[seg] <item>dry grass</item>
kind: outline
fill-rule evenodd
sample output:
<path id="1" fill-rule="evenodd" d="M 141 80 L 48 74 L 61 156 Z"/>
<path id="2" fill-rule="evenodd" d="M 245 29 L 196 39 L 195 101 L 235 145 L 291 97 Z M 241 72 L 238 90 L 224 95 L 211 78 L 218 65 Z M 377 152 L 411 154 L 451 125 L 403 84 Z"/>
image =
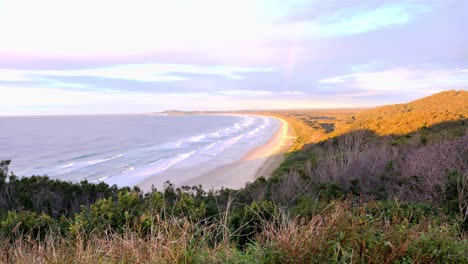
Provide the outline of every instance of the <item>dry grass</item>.
<path id="1" fill-rule="evenodd" d="M 87 233 L 82 231 L 73 236 L 65 236 L 56 231 L 48 232 L 44 239 L 38 239 L 27 235 L 11 243 L 5 238 L 0 241 L 0 248 L 3 253 L 0 258 L 1 262 L 10 263 L 120 263 L 218 263 L 235 253 L 235 248 L 230 246 L 229 238 L 225 240 L 216 240 L 212 237 L 225 227 L 220 223 L 209 226 L 191 222 L 186 219 L 172 217 L 164 220 L 160 219 L 153 223 L 152 233 L 145 235 L 128 228 L 122 233 L 116 233 L 112 229 L 104 230 L 97 230 Z M 220 250 L 224 254 L 219 254 Z"/>
<path id="2" fill-rule="evenodd" d="M 294 146 L 292 147 L 291 151 L 296 151 L 302 149 L 307 144 L 316 143 L 325 139 L 329 138 L 332 132 L 353 122 L 354 122 L 354 116 L 363 111 L 362 109 L 329 109 L 325 110 L 292 110 L 262 111 L 261 112 L 257 111 L 255 113 L 273 116 L 284 119 L 286 121 L 290 124 L 297 138 Z"/>
<path id="3" fill-rule="evenodd" d="M 461 243 L 451 248 L 444 244 L 451 237 L 458 232 L 450 225 L 443 223 L 437 223 L 429 219 L 422 219 L 418 223 L 410 224 L 410 219 L 400 214 L 398 207 L 389 214 L 383 211 L 381 204 L 374 202 L 364 203 L 357 207 L 352 205 L 348 200 L 331 204 L 327 209 L 307 220 L 301 219 L 277 219 L 277 222 L 270 222 L 266 223 L 265 231 L 258 237 L 262 246 L 274 252 L 275 263 L 394 263 L 398 262 L 413 263 L 456 263 L 468 260 L 468 245 L 466 241 L 466 234 L 460 239 Z M 437 248 L 439 254 L 443 252 L 444 256 L 436 256 L 435 252 L 430 251 Z"/>
<path id="4" fill-rule="evenodd" d="M 380 136 L 394 134 L 399 135 L 413 132 L 419 129 L 444 122 L 463 120 L 467 118 L 468 114 L 468 91 L 446 91 L 405 104 L 390 105 L 368 110 L 356 115 L 356 121 L 337 130 L 333 135 L 334 136 L 346 133 L 353 130 L 364 129 L 372 131 Z"/>
<path id="5" fill-rule="evenodd" d="M 350 200 L 332 202 L 309 218 L 291 218 L 284 211 L 276 210 L 267 218 L 260 213 L 256 214 L 263 219 L 254 242 L 242 250 L 238 249 L 231 241 L 237 231 L 230 230 L 225 221 L 219 221 L 210 226 L 191 222 L 186 219 L 173 217 L 163 220 L 155 216 L 154 233 L 143 235 L 130 229 L 120 234 L 107 230 L 95 230 L 89 233 L 80 232 L 74 236 L 64 236 L 55 232 L 49 232 L 44 239 L 37 239 L 27 236 L 11 242 L 4 238 L 0 242 L 0 261 L 4 263 L 331 263 L 393 263 L 398 262 L 419 263 L 461 263 L 468 258 L 468 247 L 466 234 L 461 234 L 452 223 L 434 218 L 422 216 L 416 220 L 407 216 L 397 203 L 391 209 L 378 202 L 356 203 Z M 212 240 L 223 229 L 228 239 Z"/>
<path id="6" fill-rule="evenodd" d="M 289 122 L 295 131 L 298 138 L 296 145 L 292 150 L 300 150 L 305 144 L 311 144 L 334 137 L 358 130 L 368 130 L 380 136 L 391 135 L 400 135 L 414 132 L 422 128 L 445 122 L 450 122 L 463 120 L 468 117 L 468 91 L 446 91 L 405 104 L 401 104 L 385 106 L 372 109 L 334 109 L 312 110 L 287 110 L 265 111 L 254 111 L 253 113 L 265 114 L 279 117 L 284 119 Z"/>

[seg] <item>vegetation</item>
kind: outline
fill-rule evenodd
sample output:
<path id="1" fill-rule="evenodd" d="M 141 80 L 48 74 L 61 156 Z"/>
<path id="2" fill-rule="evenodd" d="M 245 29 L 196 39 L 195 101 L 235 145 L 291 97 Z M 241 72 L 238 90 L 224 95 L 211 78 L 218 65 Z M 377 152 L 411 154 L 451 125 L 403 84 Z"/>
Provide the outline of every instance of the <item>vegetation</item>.
<path id="1" fill-rule="evenodd" d="M 410 133 L 421 129 L 427 127 L 446 122 L 461 121 L 467 118 L 468 110 L 468 91 L 449 91 L 443 92 L 405 104 L 385 106 L 362 112 L 355 116 L 355 121 L 335 132 L 333 136 L 342 134 L 353 130 L 362 129 L 370 130 L 379 135 L 400 135 Z"/>
<path id="2" fill-rule="evenodd" d="M 359 110 L 292 112 L 277 111 L 269 113 L 286 119 L 295 129 L 299 140 L 272 178 L 261 178 L 239 190 L 205 191 L 201 186 L 176 188 L 168 182 L 164 189 L 143 193 L 137 188 L 119 188 L 102 184 L 60 182 L 43 176 L 20 178 L 8 173 L 8 161 L 0 162 L 0 261 L 25 263 L 36 262 L 63 263 L 419 263 L 468 263 L 468 136 L 466 132 L 467 92 L 451 92 L 443 93 L 405 105 L 392 106 L 365 111 Z M 416 113 L 418 123 L 401 121 L 406 119 L 411 120 Z M 394 113 L 410 107 L 412 111 L 406 111 L 399 116 Z"/>

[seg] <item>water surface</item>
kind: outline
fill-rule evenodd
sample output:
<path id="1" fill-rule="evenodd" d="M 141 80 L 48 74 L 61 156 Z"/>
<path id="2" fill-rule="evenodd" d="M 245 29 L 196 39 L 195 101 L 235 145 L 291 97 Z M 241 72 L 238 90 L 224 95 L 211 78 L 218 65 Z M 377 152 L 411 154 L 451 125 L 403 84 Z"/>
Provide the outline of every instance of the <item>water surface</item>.
<path id="1" fill-rule="evenodd" d="M 148 115 L 117 115 L 113 116 L 69 116 L 25 117 L 0 117 L 0 159 L 12 159 L 10 170 L 19 176 L 46 175 L 52 178 L 75 181 L 87 180 L 93 182 L 104 181 L 111 184 L 124 185 L 135 185 L 149 177 L 157 175 L 170 168 L 194 166 L 208 162 L 229 163 L 239 159 L 254 147 L 266 143 L 273 133 L 280 125 L 277 120 L 265 117 L 232 115 L 196 115 L 174 116 Z"/>

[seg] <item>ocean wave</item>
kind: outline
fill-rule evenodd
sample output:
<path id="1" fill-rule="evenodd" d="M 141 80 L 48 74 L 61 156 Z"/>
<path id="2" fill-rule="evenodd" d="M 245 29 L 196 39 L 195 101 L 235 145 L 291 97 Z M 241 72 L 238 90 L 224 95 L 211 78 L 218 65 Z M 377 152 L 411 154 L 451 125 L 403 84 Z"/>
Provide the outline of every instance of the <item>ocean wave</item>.
<path id="1" fill-rule="evenodd" d="M 197 153 L 197 157 L 188 162 L 193 164 L 197 160 L 216 157 L 220 153 L 239 142 L 243 138 L 252 138 L 257 137 L 260 132 L 265 129 L 270 122 L 269 118 L 245 116 L 241 121 L 235 123 L 229 127 L 208 133 L 184 138 L 169 143 L 151 145 L 141 148 L 136 148 L 124 153 L 128 160 L 137 160 L 142 162 L 132 163 L 136 168 L 131 168 L 120 173 L 134 177 L 142 177 L 146 174 L 157 174 Z M 97 164 L 121 157 L 123 153 L 113 157 L 82 162 L 74 162 L 61 166 L 62 172 L 69 172 L 83 167 Z M 183 149 L 181 152 L 177 149 Z M 200 157 L 205 155 L 205 158 Z M 152 158 L 153 160 L 147 160 Z M 185 151 L 184 153 L 179 153 Z"/>
<path id="2" fill-rule="evenodd" d="M 123 154 L 120 154 L 109 158 L 96 160 L 86 161 L 87 165 L 94 165 L 96 164 L 105 162 L 119 158 L 123 156 Z"/>
<path id="3" fill-rule="evenodd" d="M 221 136 L 221 135 L 220 131 L 216 131 L 218 132 L 215 132 L 207 134 L 209 136 L 207 137 L 213 138 L 217 138 Z"/>
<path id="4" fill-rule="evenodd" d="M 170 149 L 183 147 L 184 144 L 191 143 L 197 143 L 203 141 L 208 141 L 219 138 L 230 136 L 254 124 L 256 119 L 252 117 L 246 116 L 242 122 L 237 122 L 233 125 L 229 127 L 221 129 L 217 131 L 205 134 L 193 136 L 186 138 L 180 140 L 175 143 L 173 142 L 162 145 L 157 145 L 153 147 L 156 149 Z"/>
<path id="5" fill-rule="evenodd" d="M 256 118 L 248 116 L 246 116 L 244 122 L 242 122 L 242 127 L 248 127 L 254 124 L 256 119 Z"/>
<path id="6" fill-rule="evenodd" d="M 109 177 L 110 176 L 104 176 L 96 180 L 91 181 L 94 183 L 96 183 L 106 181 Z"/>
<path id="7" fill-rule="evenodd" d="M 263 123 L 251 131 L 247 133 L 247 137 L 252 138 L 257 137 L 260 133 L 262 131 L 266 129 L 271 126 L 271 122 L 269 118 L 263 117 L 261 117 Z"/>
<path id="8" fill-rule="evenodd" d="M 214 142 L 206 146 L 201 149 L 203 151 L 210 149 L 214 146 L 217 145 L 215 144 L 219 142 L 217 141 Z"/>
<path id="9" fill-rule="evenodd" d="M 248 133 L 247 134 L 248 137 L 251 138 L 257 136 L 257 135 L 262 129 L 261 127 L 257 127 L 257 128 L 253 130 Z"/>
<path id="10" fill-rule="evenodd" d="M 168 159 L 162 159 L 162 160 L 152 164 L 149 165 L 152 165 L 157 164 L 158 166 L 157 170 L 153 172 L 158 172 L 166 170 L 178 163 L 186 159 L 195 153 L 197 151 L 193 150 L 195 151 L 192 151 L 185 153 L 178 154 L 176 157 Z"/>
<path id="11" fill-rule="evenodd" d="M 71 158 L 71 159 L 60 160 L 56 161 L 59 163 L 63 163 L 69 161 L 73 161 L 87 158 L 101 154 L 102 153 L 89 153 L 91 154 L 87 154 Z"/>
<path id="12" fill-rule="evenodd" d="M 120 186 L 124 186 L 137 184 L 147 178 L 161 173 L 179 163 L 183 161 L 195 153 L 195 150 L 188 152 L 179 154 L 174 157 L 161 159 L 157 161 L 134 169 L 125 173 L 116 174 L 106 178 L 102 180 L 109 184 L 116 184 Z"/>
<path id="13" fill-rule="evenodd" d="M 200 135 L 198 136 L 194 136 L 187 139 L 186 141 L 191 142 L 198 142 L 207 137 L 205 136 L 207 135 Z"/>
<path id="14" fill-rule="evenodd" d="M 200 154 L 208 155 L 213 157 L 217 155 L 240 141 L 240 140 L 246 135 L 242 134 L 237 136 L 226 139 L 218 142 L 214 142 L 214 143 L 210 145 L 210 148 L 207 148 L 202 151 L 211 150 L 208 152 L 202 153 Z"/>
<path id="15" fill-rule="evenodd" d="M 67 168 L 71 167 L 76 163 L 71 163 L 67 164 L 59 167 L 62 168 Z"/>
<path id="16" fill-rule="evenodd" d="M 74 170 L 80 169 L 85 167 L 90 166 L 109 161 L 119 158 L 123 156 L 123 154 L 118 154 L 120 155 L 113 156 L 109 158 L 86 161 L 78 162 L 73 162 L 60 166 L 59 165 L 59 170 L 55 173 L 60 174 L 68 173 Z M 77 160 L 77 158 L 73 159 L 71 160 Z"/>
<path id="17" fill-rule="evenodd" d="M 168 150 L 181 148 L 184 141 L 182 140 L 178 140 L 180 141 L 171 142 L 163 144 L 158 144 L 154 145 L 149 148 L 151 150 Z"/>
<path id="18" fill-rule="evenodd" d="M 243 122 L 238 122 L 234 124 L 235 125 L 223 129 L 217 132 L 221 135 L 224 136 L 228 136 L 236 133 L 252 125 L 253 124 L 255 119 L 248 117 L 246 117 Z"/>
<path id="19" fill-rule="evenodd" d="M 236 133 L 225 133 L 222 140 L 218 140 L 213 142 L 206 146 L 199 149 L 200 156 L 207 156 L 211 159 L 215 157 L 220 153 L 224 151 L 228 148 L 236 144 L 245 137 L 250 139 L 259 136 L 260 132 L 267 128 L 270 124 L 270 119 L 265 117 L 251 117 L 247 116 L 245 120 L 230 127 L 216 132 L 217 134 L 222 135 L 220 131 L 226 131 L 230 129 L 236 128 L 241 128 L 241 130 Z M 247 132 L 245 128 L 253 127 L 251 126 L 257 122 L 255 121 L 261 121 L 260 125 L 257 123 L 253 130 Z M 206 139 L 209 140 L 211 138 L 209 133 Z M 240 131 L 244 131 L 240 134 L 239 133 Z M 201 160 L 207 160 L 205 159 L 200 159 Z"/>
<path id="20" fill-rule="evenodd" d="M 136 167 L 131 167 L 126 170 L 121 173 L 124 174 L 125 174 L 130 172 L 136 169 L 134 168 Z"/>

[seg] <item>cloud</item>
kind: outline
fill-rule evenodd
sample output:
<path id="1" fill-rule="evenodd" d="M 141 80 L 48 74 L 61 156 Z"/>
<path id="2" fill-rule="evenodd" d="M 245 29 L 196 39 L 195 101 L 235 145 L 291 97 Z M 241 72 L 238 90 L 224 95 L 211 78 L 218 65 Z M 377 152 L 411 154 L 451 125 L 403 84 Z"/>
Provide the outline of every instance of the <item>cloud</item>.
<path id="1" fill-rule="evenodd" d="M 0 32 L 2 32 L 2 42 L 0 48 L 11 51 L 34 53 L 38 51 L 45 53 L 56 54 L 74 53 L 83 55 L 105 53 L 123 53 L 132 54 L 136 52 L 167 50 L 185 50 L 188 46 L 195 50 L 205 48 L 209 49 L 218 45 L 243 42 L 247 39 L 254 39 L 262 30 L 262 25 L 258 22 L 257 14 L 253 8 L 253 3 L 247 0 L 227 1 L 206 0 L 202 1 L 167 1 L 155 0 L 123 1 L 102 0 L 98 1 L 88 0 L 76 1 L 44 0 L 39 3 L 32 3 L 28 0 L 7 0 L 0 11 Z"/>
<path id="2" fill-rule="evenodd" d="M 416 16 L 429 11 L 431 7 L 424 5 L 420 5 L 409 3 L 397 3 L 395 4 L 386 4 L 370 8 L 365 6 L 361 8 L 351 7 L 340 8 L 336 6 L 334 11 L 321 16 L 317 16 L 314 11 L 312 18 L 303 17 L 298 21 L 293 21 L 284 20 L 283 29 L 286 35 L 292 34 L 296 37 L 302 37 L 323 38 L 361 34 L 369 32 L 407 24 Z"/>
<path id="3" fill-rule="evenodd" d="M 401 68 L 394 68 L 380 71 L 369 71 L 357 72 L 345 75 L 335 76 L 319 80 L 318 83 L 332 86 L 333 87 L 348 87 L 354 89 L 363 90 L 369 92 L 400 92 L 404 91 L 411 92 L 419 91 L 423 92 L 428 91 L 436 91 L 445 89 L 468 88 L 468 69 L 423 69 Z"/>
<path id="4" fill-rule="evenodd" d="M 348 12 L 346 11 L 340 12 L 328 19 L 328 24 L 327 22 L 317 26 L 316 31 L 317 29 L 318 34 L 327 36 L 340 35 L 350 35 L 363 33 L 379 29 L 408 23 L 414 14 L 427 9 L 422 7 L 415 7 L 404 4 L 402 5 L 392 5 L 379 7 L 371 10 Z"/>
<path id="5" fill-rule="evenodd" d="M 347 3 L 331 2 L 334 9 L 325 8 L 319 1 L 262 1 L 248 0 L 226 1 L 207 0 L 203 1 L 171 1 L 141 0 L 136 3 L 132 1 L 86 0 L 73 2 L 58 0 L 44 0 L 39 3 L 32 3 L 27 0 L 7 0 L 0 11 L 0 31 L 2 35 L 1 51 L 33 54 L 38 52 L 52 54 L 73 54 L 87 55 L 124 53 L 131 54 L 158 51 L 210 51 L 214 52 L 223 51 L 228 47 L 264 48 L 262 43 L 272 40 L 285 39 L 303 39 L 358 34 L 392 26 L 406 24 L 416 15 L 426 10 L 426 6 L 406 2 L 368 6 L 371 1 Z M 308 10 L 318 10 L 322 15 L 305 16 L 301 22 L 292 18 L 295 12 L 304 8 Z M 240 49 L 239 56 L 244 54 Z"/>
<path id="6" fill-rule="evenodd" d="M 439 1 L 435 0 L 391 1 L 357 0 L 344 1 L 298 0 L 176 1 L 150 0 L 89 0 L 75 1 L 51 0 L 36 1 L 24 0 L 3 0 L 0 9 L 0 98 L 18 112 L 33 111 L 35 106 L 48 111 L 73 108 L 78 113 L 85 107 L 91 112 L 134 111 L 157 108 L 211 109 L 260 107 L 265 108 L 347 106 L 402 102 L 429 94 L 437 89 L 458 89 L 466 87 L 467 52 L 468 38 L 464 33 L 468 1 Z M 407 92 L 418 91 L 418 96 L 407 97 Z M 45 103 L 35 102 L 36 97 Z"/>
<path id="7" fill-rule="evenodd" d="M 80 85 L 79 78 L 73 80 L 78 83 L 71 83 L 62 78 L 60 82 L 55 79 L 57 77 L 79 77 L 86 78 L 92 77 L 119 80 L 133 80 L 143 82 L 170 82 L 188 80 L 188 75 L 208 75 L 217 76 L 232 80 L 240 80 L 244 79 L 243 74 L 253 72 L 272 72 L 276 70 L 272 67 L 244 67 L 217 65 L 212 66 L 206 65 L 167 64 L 158 64 L 151 63 L 147 64 L 128 64 L 90 69 L 62 70 L 20 70 L 0 69 L 1 81 L 37 81 L 49 84 L 61 84 L 65 86 L 71 85 L 72 86 Z"/>
<path id="8" fill-rule="evenodd" d="M 239 96 L 244 97 L 261 97 L 270 96 L 274 94 L 272 91 L 262 90 L 223 90 L 225 91 L 220 91 L 216 92 L 216 94 L 228 96 L 232 96 L 239 97 Z"/>
<path id="9" fill-rule="evenodd" d="M 222 91 L 215 92 L 215 94 L 227 96 L 238 97 L 257 97 L 261 98 L 282 97 L 291 97 L 301 95 L 305 94 L 303 93 L 305 92 L 298 91 L 282 90 L 278 91 L 262 90 L 220 90 Z"/>

